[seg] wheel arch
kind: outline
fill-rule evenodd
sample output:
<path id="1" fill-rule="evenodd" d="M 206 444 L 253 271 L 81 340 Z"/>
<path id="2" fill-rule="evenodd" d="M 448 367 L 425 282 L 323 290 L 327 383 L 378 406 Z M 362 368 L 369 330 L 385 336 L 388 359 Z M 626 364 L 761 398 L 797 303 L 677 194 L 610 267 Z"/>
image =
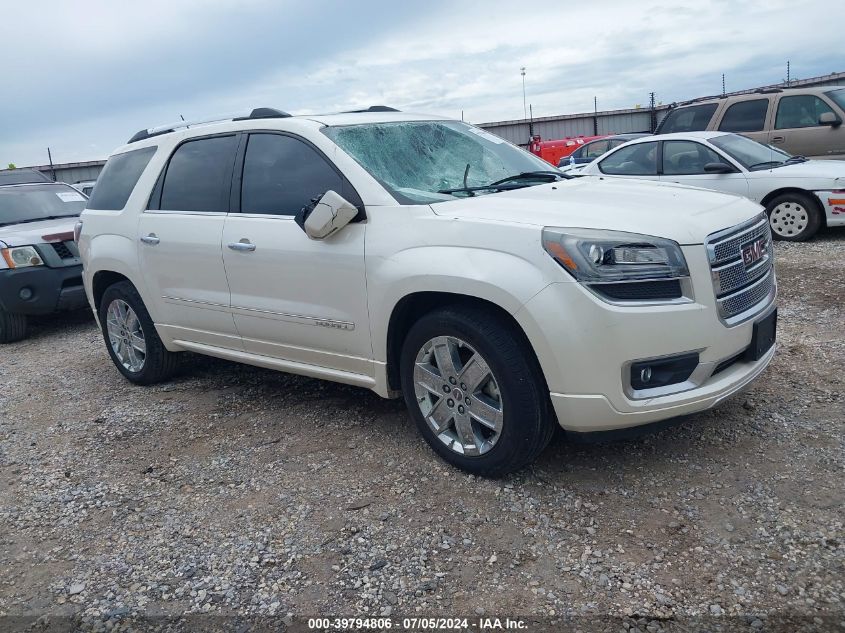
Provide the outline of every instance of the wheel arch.
<path id="1" fill-rule="evenodd" d="M 94 273 L 92 277 L 92 297 L 94 304 L 94 310 L 99 314 L 100 304 L 103 296 L 108 287 L 120 282 L 125 281 L 132 283 L 124 274 L 110 270 L 101 270 Z"/>
<path id="2" fill-rule="evenodd" d="M 821 203 L 812 191 L 798 187 L 782 187 L 768 193 L 761 201 L 762 206 L 767 207 L 772 200 L 782 195 L 791 193 L 804 195 L 811 200 L 820 215 L 822 226 L 826 226 L 826 214 Z"/>
<path id="3" fill-rule="evenodd" d="M 470 306 L 483 309 L 497 315 L 511 325 L 517 333 L 525 347 L 530 352 L 532 361 L 535 365 L 540 375 L 545 380 L 537 354 L 523 328 L 510 312 L 493 301 L 476 296 L 440 291 L 418 291 L 406 295 L 398 301 L 391 312 L 387 329 L 386 354 L 388 388 L 393 391 L 401 391 L 400 362 L 402 343 L 413 324 L 423 316 L 434 310 L 449 306 Z"/>

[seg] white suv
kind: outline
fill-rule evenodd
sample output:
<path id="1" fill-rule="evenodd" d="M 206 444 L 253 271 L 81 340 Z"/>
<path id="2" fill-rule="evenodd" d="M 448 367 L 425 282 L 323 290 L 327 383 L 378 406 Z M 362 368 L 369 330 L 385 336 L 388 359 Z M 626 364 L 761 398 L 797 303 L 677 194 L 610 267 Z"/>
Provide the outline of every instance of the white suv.
<path id="1" fill-rule="evenodd" d="M 130 381 L 146 384 L 166 379 L 176 367 L 178 352 L 189 351 L 368 388 L 385 397 L 403 396 L 421 432 L 443 459 L 471 472 L 494 476 L 525 466 L 545 448 L 557 421 L 568 433 L 596 436 L 711 408 L 758 377 L 774 355 L 776 289 L 769 227 L 758 205 L 739 197 L 681 187 L 588 178 L 570 180 L 541 160 L 467 123 L 376 108 L 361 112 L 295 117 L 267 108 L 227 121 L 180 124 L 141 131 L 109 158 L 78 228 L 85 286 L 113 362 Z"/>

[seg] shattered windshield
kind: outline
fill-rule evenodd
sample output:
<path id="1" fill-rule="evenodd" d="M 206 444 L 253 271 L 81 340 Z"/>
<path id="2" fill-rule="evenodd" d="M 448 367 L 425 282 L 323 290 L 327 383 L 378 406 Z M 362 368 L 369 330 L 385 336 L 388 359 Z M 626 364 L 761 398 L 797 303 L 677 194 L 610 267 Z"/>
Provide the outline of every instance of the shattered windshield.
<path id="1" fill-rule="evenodd" d="M 472 195 L 492 194 L 495 190 L 468 192 L 441 193 L 445 190 L 479 187 L 528 172 L 556 170 L 550 164 L 488 132 L 461 122 L 451 121 L 413 121 L 353 125 L 322 128 L 323 132 L 361 165 L 403 204 L 434 203 Z"/>

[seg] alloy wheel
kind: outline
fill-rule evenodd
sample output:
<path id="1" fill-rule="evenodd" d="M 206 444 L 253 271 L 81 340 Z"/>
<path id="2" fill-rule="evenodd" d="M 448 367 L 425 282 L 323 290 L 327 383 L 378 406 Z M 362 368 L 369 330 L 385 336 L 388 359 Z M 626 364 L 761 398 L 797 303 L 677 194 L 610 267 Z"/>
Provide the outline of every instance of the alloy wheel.
<path id="1" fill-rule="evenodd" d="M 115 356 L 123 367 L 135 374 L 143 369 L 146 358 L 146 342 L 140 321 L 131 306 L 121 299 L 115 299 L 109 304 L 107 312 L 107 330 L 110 344 Z"/>
<path id="2" fill-rule="evenodd" d="M 466 342 L 454 336 L 442 336 L 431 339 L 422 346 L 417 355 L 414 368 L 414 385 L 416 400 L 425 420 L 438 438 L 451 450 L 459 454 L 469 456 L 479 456 L 491 450 L 499 439 L 503 428 L 503 402 L 498 382 L 484 358 Z"/>

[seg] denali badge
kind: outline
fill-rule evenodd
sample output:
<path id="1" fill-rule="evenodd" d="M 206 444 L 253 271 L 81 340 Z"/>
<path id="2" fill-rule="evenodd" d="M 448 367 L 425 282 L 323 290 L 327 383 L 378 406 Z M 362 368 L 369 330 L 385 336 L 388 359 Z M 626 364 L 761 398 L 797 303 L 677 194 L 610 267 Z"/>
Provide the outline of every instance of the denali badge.
<path id="1" fill-rule="evenodd" d="M 761 237 L 756 240 L 742 247 L 741 252 L 744 265 L 747 269 L 750 267 L 761 259 L 766 253 L 766 237 Z"/>

